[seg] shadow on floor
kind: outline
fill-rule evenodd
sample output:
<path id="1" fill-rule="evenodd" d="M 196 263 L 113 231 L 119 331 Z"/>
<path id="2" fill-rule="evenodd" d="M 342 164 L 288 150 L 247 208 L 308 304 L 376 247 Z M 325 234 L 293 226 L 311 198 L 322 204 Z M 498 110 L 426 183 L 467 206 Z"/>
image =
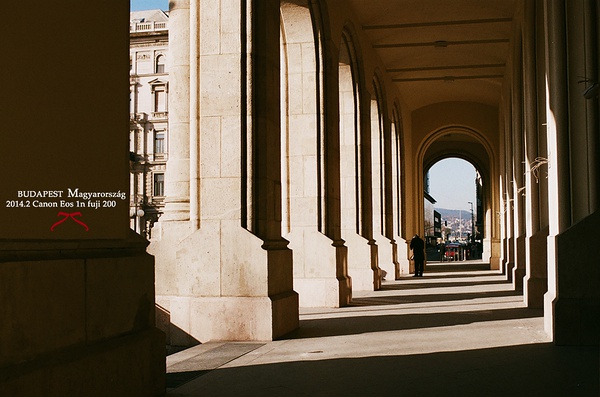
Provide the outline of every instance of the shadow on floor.
<path id="1" fill-rule="evenodd" d="M 429 262 L 426 264 L 425 271 L 428 272 L 455 272 L 478 271 L 483 271 L 490 270 L 490 264 L 477 261 L 461 261 L 459 262 Z"/>
<path id="2" fill-rule="evenodd" d="M 464 287 L 488 285 L 496 285 L 500 286 L 505 285 L 510 285 L 511 282 L 503 280 L 475 281 L 455 281 L 449 280 L 445 282 L 440 281 L 432 282 L 432 279 L 440 280 L 447 279 L 444 277 L 437 277 L 415 278 L 410 277 L 398 280 L 389 283 L 385 282 L 382 284 L 380 291 L 417 289 L 430 288 Z M 422 281 L 427 280 L 426 283 Z"/>
<path id="3" fill-rule="evenodd" d="M 392 331 L 452 326 L 469 324 L 479 322 L 531 318 L 543 316 L 543 311 L 524 308 L 511 309 L 481 310 L 438 313 L 427 313 L 392 315 L 351 316 L 317 319 L 301 320 L 299 328 L 281 339 L 298 339 L 337 336 Z"/>
<path id="4" fill-rule="evenodd" d="M 547 396 L 598 396 L 598 348 L 584 348 L 556 347 L 549 343 L 472 350 L 398 356 L 383 356 L 318 360 L 319 352 L 315 352 L 309 360 L 216 369 L 169 395 L 246 396 L 395 396 L 496 396 L 500 397 Z"/>
<path id="5" fill-rule="evenodd" d="M 254 358 L 264 363 L 244 366 L 218 367 L 208 372 L 189 373 L 196 378 L 169 392 L 167 396 L 262 396 L 321 396 L 325 397 L 400 396 L 523 397 L 537 396 L 552 397 L 599 396 L 599 347 L 556 347 L 550 342 L 456 351 L 450 351 L 456 343 L 451 339 L 443 339 L 444 348 L 434 353 L 414 353 L 418 346 L 410 346 L 410 338 L 405 339 L 407 346 L 389 346 L 396 355 L 367 355 L 373 351 L 362 343 L 386 343 L 386 339 L 378 336 L 380 332 L 427 329 L 496 321 L 543 317 L 543 311 L 520 307 L 519 294 L 511 289 L 506 281 L 476 283 L 479 274 L 457 274 L 432 275 L 405 285 L 397 281 L 372 296 L 355 299 L 352 307 L 305 315 L 299 329 L 283 338 L 296 341 L 303 347 L 297 351 L 286 344 L 276 345 Z M 454 287 L 456 293 L 394 295 L 394 291 L 439 287 Z M 503 290 L 462 292 L 461 287 L 498 284 Z M 487 270 L 483 264 L 466 264 L 460 271 Z M 507 303 L 515 303 L 514 307 L 490 309 L 489 303 Z M 486 332 L 490 328 L 469 327 L 464 339 L 469 337 L 468 332 Z M 454 265 L 442 265 L 440 272 L 455 271 Z M 456 277 L 474 277 L 469 281 L 451 281 Z M 324 344 L 315 338 L 334 337 Z M 365 338 L 347 338 L 359 334 L 370 334 Z M 352 357 L 330 358 L 336 355 L 347 355 Z M 499 275 L 492 271 L 481 276 Z M 481 298 L 500 298 L 484 302 Z M 444 307 L 453 309 L 443 313 Z M 399 355 L 404 351 L 411 354 Z"/>
<path id="6" fill-rule="evenodd" d="M 521 294 L 512 290 L 505 291 L 495 291 L 464 293 L 432 294 L 419 294 L 400 296 L 381 296 L 354 298 L 349 306 L 366 306 L 389 305 L 416 303 L 429 303 L 447 301 L 455 301 L 470 300 L 486 298 L 495 298 L 515 296 L 520 296 Z"/>

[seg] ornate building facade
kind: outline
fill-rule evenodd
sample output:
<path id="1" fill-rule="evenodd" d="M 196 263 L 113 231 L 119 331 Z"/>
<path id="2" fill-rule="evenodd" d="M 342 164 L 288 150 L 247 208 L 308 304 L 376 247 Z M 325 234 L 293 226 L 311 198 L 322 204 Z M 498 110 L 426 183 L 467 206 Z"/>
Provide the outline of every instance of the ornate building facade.
<path id="1" fill-rule="evenodd" d="M 168 39 L 168 14 L 160 10 L 131 12 L 130 17 L 130 129 L 129 133 L 131 177 L 130 182 L 130 208 L 131 226 L 133 230 L 148 238 L 151 238 L 151 228 L 163 212 L 165 191 L 165 172 L 167 159 L 168 129 L 168 96 L 169 92 Z"/>

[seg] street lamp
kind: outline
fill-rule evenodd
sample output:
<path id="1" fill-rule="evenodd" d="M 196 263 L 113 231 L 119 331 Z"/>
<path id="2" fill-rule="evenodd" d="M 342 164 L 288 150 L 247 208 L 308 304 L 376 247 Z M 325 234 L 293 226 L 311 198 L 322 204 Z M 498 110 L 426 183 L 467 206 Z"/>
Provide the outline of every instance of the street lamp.
<path id="1" fill-rule="evenodd" d="M 474 222 L 473 203 L 469 201 L 468 203 L 470 204 L 471 208 L 471 238 L 473 243 L 475 242 L 474 223 Z"/>

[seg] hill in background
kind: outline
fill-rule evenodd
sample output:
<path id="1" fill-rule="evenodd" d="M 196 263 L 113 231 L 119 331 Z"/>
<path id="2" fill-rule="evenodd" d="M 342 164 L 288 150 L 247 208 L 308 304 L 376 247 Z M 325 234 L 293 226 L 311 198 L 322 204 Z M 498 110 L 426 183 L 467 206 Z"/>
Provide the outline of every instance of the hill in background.
<path id="1" fill-rule="evenodd" d="M 457 210 L 451 209 L 435 208 L 436 211 L 440 213 L 441 217 L 446 219 L 453 218 L 460 218 L 461 216 L 461 211 L 462 213 L 462 218 L 470 218 L 470 210 Z"/>

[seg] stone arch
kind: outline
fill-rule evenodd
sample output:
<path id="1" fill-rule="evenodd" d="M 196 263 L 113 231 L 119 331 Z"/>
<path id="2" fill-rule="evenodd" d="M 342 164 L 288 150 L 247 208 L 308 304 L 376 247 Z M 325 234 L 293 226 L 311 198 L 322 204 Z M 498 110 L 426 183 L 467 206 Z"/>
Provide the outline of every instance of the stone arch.
<path id="1" fill-rule="evenodd" d="M 437 129 L 429 133 L 419 147 L 417 157 L 417 190 L 422 193 L 424 176 L 429 168 L 434 164 L 443 159 L 453 157 L 461 158 L 471 163 L 481 176 L 483 184 L 482 189 L 482 206 L 484 210 L 483 255 L 483 260 L 489 260 L 493 268 L 499 268 L 499 253 L 496 246 L 498 238 L 498 225 L 495 214 L 499 213 L 497 194 L 498 188 L 496 178 L 497 173 L 495 153 L 492 145 L 480 131 L 464 125 L 449 125 Z M 423 201 L 422 196 L 418 204 L 419 212 L 418 225 L 423 224 L 424 214 Z"/>

